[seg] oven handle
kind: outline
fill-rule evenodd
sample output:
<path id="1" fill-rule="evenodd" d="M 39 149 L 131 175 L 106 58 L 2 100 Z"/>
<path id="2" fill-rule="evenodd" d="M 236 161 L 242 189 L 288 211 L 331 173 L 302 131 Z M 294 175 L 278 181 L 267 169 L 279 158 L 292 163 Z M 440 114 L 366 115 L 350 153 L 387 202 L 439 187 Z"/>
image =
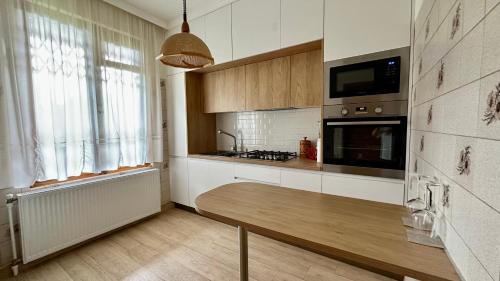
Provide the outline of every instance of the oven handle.
<path id="1" fill-rule="evenodd" d="M 351 126 L 360 125 L 397 125 L 401 124 L 401 121 L 400 120 L 397 120 L 393 121 L 361 121 L 341 122 L 327 122 L 326 125 L 329 126 L 333 126 L 338 125 L 336 126 L 343 125 Z"/>

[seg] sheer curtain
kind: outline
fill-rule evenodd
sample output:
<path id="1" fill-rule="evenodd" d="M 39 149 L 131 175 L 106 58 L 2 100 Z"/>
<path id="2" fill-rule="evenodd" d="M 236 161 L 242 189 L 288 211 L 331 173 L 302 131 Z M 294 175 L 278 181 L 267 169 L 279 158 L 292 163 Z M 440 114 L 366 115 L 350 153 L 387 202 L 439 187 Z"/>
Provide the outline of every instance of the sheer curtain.
<path id="1" fill-rule="evenodd" d="M 0 163 L 12 165 L 12 155 L 20 145 L 26 153 L 18 167 L 25 167 L 27 174 L 18 178 L 28 178 L 27 182 L 55 179 L 62 180 L 85 173 L 95 173 L 116 169 L 121 166 L 134 166 L 162 160 L 161 101 L 159 81 L 159 66 L 154 57 L 165 36 L 165 30 L 99 0 L 6 0 L 1 4 L 3 56 L 16 62 L 6 65 L 2 61 L 2 96 L 17 102 L 14 106 L 1 106 L 0 135 Z M 14 170 L 0 179 L 0 185 L 15 185 L 13 179 L 19 176 Z M 26 133 L 8 142 L 7 136 L 14 131 L 18 136 L 20 127 L 26 127 Z M 27 85 L 22 88 L 12 86 L 14 80 L 16 85 Z M 6 143 L 12 144 L 2 150 Z M 9 119 L 2 117 L 13 115 Z"/>

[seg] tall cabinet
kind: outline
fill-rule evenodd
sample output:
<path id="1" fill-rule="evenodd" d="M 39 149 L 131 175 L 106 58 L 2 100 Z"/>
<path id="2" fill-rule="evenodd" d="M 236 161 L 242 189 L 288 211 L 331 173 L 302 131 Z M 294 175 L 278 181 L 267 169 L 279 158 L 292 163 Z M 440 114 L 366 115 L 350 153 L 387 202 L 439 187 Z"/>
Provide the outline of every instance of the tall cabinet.
<path id="1" fill-rule="evenodd" d="M 166 77 L 166 83 L 167 107 L 167 114 L 168 150 L 169 160 L 171 201 L 185 205 L 189 205 L 188 178 L 187 145 L 187 125 L 185 73 L 180 73 Z"/>

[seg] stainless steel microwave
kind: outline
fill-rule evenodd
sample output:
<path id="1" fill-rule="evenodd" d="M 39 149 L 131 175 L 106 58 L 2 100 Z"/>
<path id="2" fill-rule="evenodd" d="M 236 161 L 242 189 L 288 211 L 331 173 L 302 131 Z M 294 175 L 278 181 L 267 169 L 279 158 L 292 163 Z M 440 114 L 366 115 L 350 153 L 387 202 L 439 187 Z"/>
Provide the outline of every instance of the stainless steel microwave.
<path id="1" fill-rule="evenodd" d="M 324 105 L 331 105 L 353 103 L 408 100 L 409 63 L 410 49 L 409 47 L 395 49 L 364 55 L 331 61 L 324 64 L 325 76 Z"/>

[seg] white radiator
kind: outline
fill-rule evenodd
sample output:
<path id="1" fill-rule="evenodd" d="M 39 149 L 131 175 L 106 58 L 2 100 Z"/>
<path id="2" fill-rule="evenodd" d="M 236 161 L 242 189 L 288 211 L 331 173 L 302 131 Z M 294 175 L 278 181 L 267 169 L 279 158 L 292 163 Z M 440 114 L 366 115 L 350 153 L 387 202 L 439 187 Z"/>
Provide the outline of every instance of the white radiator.
<path id="1" fill-rule="evenodd" d="M 161 211 L 161 204 L 159 173 L 157 169 L 147 169 L 103 178 L 88 182 L 75 183 L 18 194 L 19 212 L 23 262 L 26 263 L 107 232 L 153 214 Z"/>

